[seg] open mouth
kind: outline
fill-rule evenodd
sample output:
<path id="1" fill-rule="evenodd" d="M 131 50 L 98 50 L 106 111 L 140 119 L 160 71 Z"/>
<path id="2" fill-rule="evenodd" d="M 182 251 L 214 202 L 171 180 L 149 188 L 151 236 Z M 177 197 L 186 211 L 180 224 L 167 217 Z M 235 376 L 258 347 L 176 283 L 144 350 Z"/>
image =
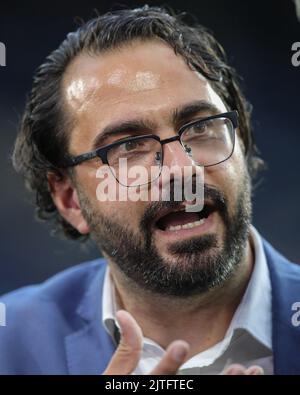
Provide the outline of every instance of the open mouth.
<path id="1" fill-rule="evenodd" d="M 160 214 L 159 218 L 155 221 L 156 228 L 162 231 L 179 231 L 183 229 L 189 229 L 194 228 L 198 226 L 204 225 L 208 217 L 215 211 L 215 207 L 209 204 L 205 204 L 203 209 L 199 212 L 187 212 L 184 205 L 176 209 L 170 209 L 165 212 Z"/>

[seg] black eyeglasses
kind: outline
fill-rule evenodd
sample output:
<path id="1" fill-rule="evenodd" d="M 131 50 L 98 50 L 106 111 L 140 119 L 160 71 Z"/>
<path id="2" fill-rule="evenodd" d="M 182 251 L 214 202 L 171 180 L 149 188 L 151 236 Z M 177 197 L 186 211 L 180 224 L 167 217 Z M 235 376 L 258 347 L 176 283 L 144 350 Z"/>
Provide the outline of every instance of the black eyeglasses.
<path id="1" fill-rule="evenodd" d="M 102 163 L 108 165 L 111 169 L 113 174 L 118 182 L 126 187 L 144 185 L 152 182 L 160 176 L 163 163 L 163 145 L 173 142 L 179 141 L 185 152 L 192 160 L 195 165 L 205 167 L 214 166 L 223 162 L 229 159 L 234 151 L 235 141 L 235 130 L 238 126 L 238 111 L 232 111 L 191 121 L 180 128 L 176 136 L 161 140 L 159 136 L 150 134 L 140 136 L 128 137 L 97 149 L 93 151 L 76 156 L 67 158 L 61 167 L 68 167 L 75 166 L 97 157 L 101 159 Z M 125 162 L 127 175 L 123 175 L 124 169 L 122 167 Z M 142 170 L 137 178 L 136 174 L 139 169 Z"/>

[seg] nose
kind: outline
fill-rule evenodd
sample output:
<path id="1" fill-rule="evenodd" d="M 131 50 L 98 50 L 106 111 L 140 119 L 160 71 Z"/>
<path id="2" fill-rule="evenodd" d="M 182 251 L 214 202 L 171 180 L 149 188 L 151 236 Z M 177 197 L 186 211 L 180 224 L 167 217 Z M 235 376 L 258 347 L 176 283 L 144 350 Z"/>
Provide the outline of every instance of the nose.
<path id="1" fill-rule="evenodd" d="M 194 166 L 194 163 L 192 159 L 185 150 L 181 144 L 178 140 L 167 143 L 163 146 L 164 152 L 164 160 L 163 162 L 164 166 L 170 167 L 177 166 L 181 167 L 188 166 Z"/>
<path id="2" fill-rule="evenodd" d="M 167 186 L 169 186 L 171 180 L 179 178 L 183 181 L 183 179 L 186 173 L 184 173 L 184 168 L 190 167 L 191 171 L 189 174 L 195 174 L 195 164 L 192 159 L 192 158 L 188 156 L 180 142 L 176 140 L 163 145 L 163 166 L 159 180 L 159 189 L 162 190 Z"/>

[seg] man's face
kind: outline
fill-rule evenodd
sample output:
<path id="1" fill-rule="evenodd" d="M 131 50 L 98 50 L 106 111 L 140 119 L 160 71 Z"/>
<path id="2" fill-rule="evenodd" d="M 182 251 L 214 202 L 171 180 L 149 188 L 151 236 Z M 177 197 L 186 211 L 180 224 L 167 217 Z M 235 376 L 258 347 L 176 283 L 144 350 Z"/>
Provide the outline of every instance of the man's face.
<path id="1" fill-rule="evenodd" d="M 243 257 L 251 215 L 250 184 L 240 140 L 236 138 L 234 153 L 228 160 L 218 165 L 205 168 L 205 210 L 209 208 L 203 224 L 185 229 L 178 229 L 178 225 L 199 221 L 199 214 L 174 213 L 183 202 L 119 201 L 100 202 L 95 195 L 100 181 L 96 176 L 97 169 L 102 165 L 100 158 L 87 161 L 76 167 L 76 185 L 83 214 L 90 228 L 91 234 L 103 252 L 124 277 L 140 287 L 157 293 L 181 296 L 202 292 L 225 281 Z M 174 136 L 182 125 L 199 118 L 229 111 L 205 78 L 190 69 L 180 56 L 176 56 L 172 48 L 157 41 L 134 42 L 125 47 L 96 56 L 80 55 L 70 66 L 64 79 L 63 93 L 67 111 L 74 120 L 74 126 L 70 133 L 69 151 L 74 156 L 93 150 L 93 143 L 108 125 L 130 121 L 143 121 L 148 130 L 128 131 L 101 140 L 101 145 L 106 145 L 128 136 L 152 132 L 162 139 Z M 164 145 L 164 166 L 193 166 L 191 159 L 184 151 L 179 141 Z M 216 110 L 202 110 L 174 118 L 174 113 L 181 114 L 181 110 L 199 101 L 207 103 Z M 167 186 L 163 173 L 156 185 L 162 190 Z M 121 190 L 127 187 L 118 185 Z"/>

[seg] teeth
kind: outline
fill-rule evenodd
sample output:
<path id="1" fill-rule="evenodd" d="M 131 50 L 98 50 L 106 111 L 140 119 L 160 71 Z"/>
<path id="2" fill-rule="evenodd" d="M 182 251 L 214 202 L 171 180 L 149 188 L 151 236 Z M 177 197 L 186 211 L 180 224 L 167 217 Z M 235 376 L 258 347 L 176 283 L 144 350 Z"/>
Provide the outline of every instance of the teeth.
<path id="1" fill-rule="evenodd" d="M 200 220 L 199 220 L 189 223 L 182 225 L 170 226 L 165 230 L 172 231 L 177 231 L 183 229 L 188 229 L 193 228 L 200 225 L 204 224 L 205 220 L 205 218 L 204 218 Z"/>

